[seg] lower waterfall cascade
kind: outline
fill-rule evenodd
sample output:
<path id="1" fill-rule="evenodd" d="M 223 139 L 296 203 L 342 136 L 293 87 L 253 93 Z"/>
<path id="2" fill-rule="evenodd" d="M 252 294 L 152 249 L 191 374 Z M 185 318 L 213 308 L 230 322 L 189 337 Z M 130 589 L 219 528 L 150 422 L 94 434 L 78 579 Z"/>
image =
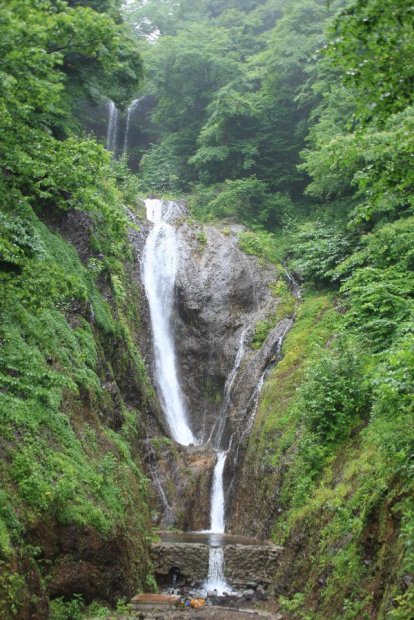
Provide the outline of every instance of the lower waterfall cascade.
<path id="1" fill-rule="evenodd" d="M 176 279 L 181 257 L 181 238 L 175 222 L 181 208 L 173 202 L 147 198 L 145 202 L 147 219 L 152 225 L 146 240 L 142 262 L 142 277 L 149 306 L 153 345 L 155 378 L 160 401 L 171 436 L 176 442 L 184 446 L 209 446 L 214 452 L 216 457 L 210 494 L 210 529 L 200 530 L 200 534 L 210 535 L 209 550 L 208 575 L 202 587 L 202 593 L 213 592 L 219 595 L 234 593 L 234 589 L 227 582 L 224 575 L 224 549 L 220 541 L 225 532 L 226 495 L 224 485 L 224 473 L 229 451 L 235 438 L 235 432 L 229 434 L 227 427 L 228 417 L 232 402 L 233 392 L 237 384 L 245 355 L 249 326 L 243 325 L 237 328 L 239 335 L 232 367 L 228 373 L 224 387 L 222 404 L 214 422 L 207 432 L 208 441 L 199 439 L 191 427 L 191 420 L 180 382 L 176 354 L 173 318 L 176 290 Z M 248 427 L 252 425 L 267 368 L 266 364 L 252 387 L 247 403 L 250 413 L 247 423 Z M 283 339 L 291 324 L 289 324 L 275 341 L 275 355 L 279 355 Z M 155 482 L 160 491 L 163 506 L 170 508 L 158 477 Z"/>

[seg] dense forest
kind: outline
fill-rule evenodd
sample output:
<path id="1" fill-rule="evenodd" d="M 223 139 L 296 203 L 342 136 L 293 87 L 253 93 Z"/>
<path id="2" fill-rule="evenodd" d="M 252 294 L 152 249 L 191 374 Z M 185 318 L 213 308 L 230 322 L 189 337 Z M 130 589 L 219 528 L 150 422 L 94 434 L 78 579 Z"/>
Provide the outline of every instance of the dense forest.
<path id="1" fill-rule="evenodd" d="M 5 619 L 79 619 L 83 602 L 113 606 L 136 591 L 155 589 L 148 547 L 152 537 L 150 480 L 144 471 L 142 444 L 159 424 L 160 409 L 142 354 L 142 301 L 128 235 L 130 210 L 138 214 L 147 195 L 185 201 L 197 226 L 241 224 L 238 245 L 246 253 L 276 266 L 284 283 L 279 293 L 296 320 L 284 343 L 281 360 L 267 379 L 245 455 L 231 514 L 232 530 L 268 538 L 290 550 L 275 577 L 275 597 L 285 618 L 316 620 L 383 618 L 411 620 L 414 614 L 414 255 L 414 6 L 407 0 L 129 0 L 0 0 L 0 287 L 0 616 Z M 112 154 L 104 148 L 107 102 L 114 102 L 124 123 L 129 104 L 139 101 L 130 120 L 128 147 Z M 276 312 L 255 326 L 254 344 L 259 347 L 280 316 Z M 300 284 L 302 297 L 294 300 L 286 284 L 291 276 Z M 79 559 L 82 547 L 94 550 Z M 104 557 L 108 570 L 98 571 Z"/>

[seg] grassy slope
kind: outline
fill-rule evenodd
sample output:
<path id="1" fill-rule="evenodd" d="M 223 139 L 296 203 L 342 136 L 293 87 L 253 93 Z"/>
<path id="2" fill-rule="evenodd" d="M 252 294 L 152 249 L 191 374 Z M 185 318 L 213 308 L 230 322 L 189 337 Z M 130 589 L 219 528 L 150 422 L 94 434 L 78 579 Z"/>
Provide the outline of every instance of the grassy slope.
<path id="1" fill-rule="evenodd" d="M 43 600 L 47 576 L 52 568 L 47 563 L 41 540 L 32 545 L 41 524 L 46 524 L 51 530 L 73 526 L 94 532 L 100 540 L 111 540 L 119 533 L 129 541 L 134 556 L 128 581 L 134 580 L 137 588 L 143 587 L 150 570 L 148 551 L 149 515 L 147 504 L 147 481 L 142 473 L 137 446 L 142 410 L 151 399 L 151 392 L 135 341 L 138 328 L 139 299 L 137 291 L 127 278 L 123 264 L 108 252 L 90 260 L 86 268 L 81 262 L 74 248 L 58 234 L 52 232 L 32 213 L 26 215 L 36 250 L 15 273 L 2 272 L 0 375 L 0 411 L 1 425 L 0 448 L 1 496 L 0 509 L 0 616 L 5 619 L 17 616 L 36 606 L 33 597 Z M 121 387 L 128 382 L 134 398 L 130 398 Z M 105 300 L 99 291 L 97 281 L 105 291 Z"/>
<path id="2" fill-rule="evenodd" d="M 236 498 L 235 514 L 239 532 L 248 529 L 252 535 L 259 535 L 266 538 L 270 536 L 272 525 L 280 507 L 276 497 L 282 475 L 291 458 L 291 448 L 297 434 L 298 422 L 297 415 L 291 406 L 296 390 L 303 378 L 305 361 L 309 356 L 314 346 L 324 344 L 331 336 L 339 317 L 332 307 L 331 296 L 322 294 L 311 294 L 298 309 L 294 326 L 286 338 L 283 349 L 283 358 L 269 376 L 263 388 L 260 404 L 244 461 L 241 484 L 243 491 Z M 251 515 L 254 515 L 253 528 Z"/>
<path id="3" fill-rule="evenodd" d="M 310 446 L 309 454 L 305 455 L 309 438 L 303 425 L 304 412 L 301 408 L 297 389 L 305 381 L 305 367 L 316 364 L 322 348 L 330 347 L 333 335 L 341 328 L 341 315 L 334 310 L 332 296 L 321 292 L 306 293 L 295 324 L 284 344 L 284 356 L 265 385 L 256 421 L 244 463 L 241 502 L 248 506 L 249 522 L 253 520 L 255 532 L 272 537 L 274 541 L 287 547 L 274 581 L 274 587 L 285 611 L 295 618 L 326 620 L 364 618 L 410 618 L 413 606 L 409 559 L 412 536 L 410 516 L 412 512 L 412 488 L 388 470 L 386 457 L 379 448 L 378 438 L 381 432 L 381 420 L 361 420 L 353 425 L 348 437 L 321 454 L 317 444 Z"/>

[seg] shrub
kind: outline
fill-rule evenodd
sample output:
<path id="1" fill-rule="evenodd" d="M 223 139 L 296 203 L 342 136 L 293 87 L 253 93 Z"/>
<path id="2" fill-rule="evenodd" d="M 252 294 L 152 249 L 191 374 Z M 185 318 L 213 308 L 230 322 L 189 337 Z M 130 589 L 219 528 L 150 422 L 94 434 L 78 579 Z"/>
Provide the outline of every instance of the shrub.
<path id="1" fill-rule="evenodd" d="M 195 211 L 203 219 L 232 217 L 248 225 L 261 226 L 271 229 L 280 224 L 285 213 L 292 208 L 292 202 L 288 196 L 280 193 L 271 194 L 266 183 L 253 176 L 244 179 L 228 180 L 207 190 L 200 187 L 194 189 L 199 192 L 195 199 Z"/>
<path id="2" fill-rule="evenodd" d="M 303 418 L 306 428 L 316 435 L 322 443 L 334 443 L 343 439 L 348 435 L 351 425 L 365 413 L 368 407 L 368 395 L 367 386 L 364 380 L 364 372 L 361 354 L 351 345 L 341 338 L 331 350 L 321 350 L 318 362 L 309 367 L 305 381 L 300 390 L 299 406 L 302 410 Z"/>
<path id="3" fill-rule="evenodd" d="M 301 226 L 293 239 L 291 252 L 293 269 L 304 279 L 324 284 L 330 283 L 338 277 L 334 270 L 350 253 L 354 246 L 354 240 L 346 231 L 337 226 L 327 225 L 322 222 L 311 222 Z"/>

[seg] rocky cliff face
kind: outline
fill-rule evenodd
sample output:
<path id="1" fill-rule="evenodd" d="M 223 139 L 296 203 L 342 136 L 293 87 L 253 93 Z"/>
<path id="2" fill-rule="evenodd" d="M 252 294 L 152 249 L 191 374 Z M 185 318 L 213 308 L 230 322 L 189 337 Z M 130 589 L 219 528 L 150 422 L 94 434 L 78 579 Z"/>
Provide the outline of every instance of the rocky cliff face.
<path id="1" fill-rule="evenodd" d="M 236 226 L 224 233 L 214 227 L 196 225 L 190 222 L 184 206 L 178 205 L 168 221 L 176 227 L 179 244 L 180 259 L 176 279 L 173 313 L 175 344 L 179 378 L 185 398 L 191 428 L 202 447 L 185 449 L 171 442 L 163 442 L 149 441 L 146 448 L 147 473 L 152 477 L 156 501 L 155 521 L 164 527 L 170 525 L 186 529 L 204 529 L 208 527 L 209 495 L 215 458 L 213 448 L 230 449 L 225 475 L 228 500 L 232 499 L 234 473 L 249 435 L 264 374 L 277 358 L 281 342 L 292 322 L 291 316 L 278 320 L 259 349 L 252 346 L 256 325 L 274 315 L 280 300 L 274 290 L 281 275 L 274 266 L 261 263 L 257 258 L 244 254 L 238 247 Z M 148 308 L 144 303 L 142 347 L 148 367 L 154 377 L 154 366 Z M 142 262 L 145 239 L 152 224 L 140 222 L 140 232 L 131 231 L 137 262 Z"/>
<path id="2" fill-rule="evenodd" d="M 226 383 L 234 366 L 240 346 L 244 345 L 246 353 L 242 362 L 245 363 L 255 325 L 278 303 L 269 287 L 277 281 L 278 274 L 274 268 L 260 265 L 256 259 L 245 255 L 238 249 L 236 236 L 227 236 L 212 227 L 201 228 L 183 224 L 179 230 L 181 242 L 181 257 L 177 280 L 177 289 L 175 322 L 177 355 L 180 365 L 182 386 L 187 399 L 193 429 L 202 442 L 219 441 L 219 427 L 221 419 L 230 412 L 223 410 Z M 232 424 L 224 430 L 223 443 L 227 444 L 233 429 Z M 244 344 L 241 338 L 244 332 Z"/>
<path id="3" fill-rule="evenodd" d="M 152 480 L 154 495 L 154 504 L 153 521 L 158 527 L 165 528 L 172 526 L 178 529 L 195 531 L 209 529 L 209 504 L 213 470 L 215 462 L 215 455 L 209 447 L 195 446 L 185 448 L 166 438 L 153 438 L 148 440 L 143 448 L 145 456 L 145 467 Z"/>

